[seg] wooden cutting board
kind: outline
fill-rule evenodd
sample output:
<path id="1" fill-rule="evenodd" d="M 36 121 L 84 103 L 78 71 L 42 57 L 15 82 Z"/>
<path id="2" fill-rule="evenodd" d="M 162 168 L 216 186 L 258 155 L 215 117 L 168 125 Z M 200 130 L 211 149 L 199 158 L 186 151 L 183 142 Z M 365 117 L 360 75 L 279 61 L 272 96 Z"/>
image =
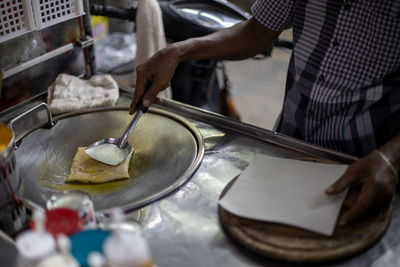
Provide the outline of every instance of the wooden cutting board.
<path id="1" fill-rule="evenodd" d="M 334 234 L 330 237 L 293 227 L 281 224 L 258 221 L 239 217 L 225 210 L 219 205 L 218 210 L 220 223 L 226 234 L 233 240 L 242 246 L 259 255 L 286 261 L 302 263 L 319 263 L 340 260 L 354 255 L 368 248 L 382 237 L 390 223 L 391 215 L 391 207 L 369 215 L 357 222 L 345 227 L 336 227 Z M 227 192 L 236 179 L 233 179 L 223 190 L 221 197 Z"/>

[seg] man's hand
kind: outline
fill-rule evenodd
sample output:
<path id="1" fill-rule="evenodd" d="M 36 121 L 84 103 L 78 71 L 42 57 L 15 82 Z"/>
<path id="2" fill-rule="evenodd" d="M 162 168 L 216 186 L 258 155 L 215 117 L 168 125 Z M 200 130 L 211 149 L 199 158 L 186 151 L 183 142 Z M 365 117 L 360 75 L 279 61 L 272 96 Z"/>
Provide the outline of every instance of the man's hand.
<path id="1" fill-rule="evenodd" d="M 352 187 L 359 185 L 360 189 L 359 193 L 351 191 L 345 202 L 345 206 L 349 206 L 349 210 L 339 218 L 339 225 L 343 226 L 350 223 L 359 218 L 364 214 L 371 210 L 388 206 L 392 201 L 396 188 L 398 178 L 383 157 L 379 154 L 380 152 L 374 151 L 349 166 L 344 174 L 332 185 L 325 191 L 326 194 L 333 195 L 341 192 L 351 185 Z"/>
<path id="2" fill-rule="evenodd" d="M 172 44 L 166 48 L 158 52 L 152 57 L 136 68 L 137 77 L 135 93 L 130 108 L 130 114 L 134 113 L 137 104 L 142 98 L 144 107 L 149 107 L 159 92 L 167 87 L 176 69 L 178 63 L 183 60 L 225 59 L 232 60 L 244 59 L 265 51 L 278 37 L 280 32 L 274 31 L 266 27 L 254 18 L 240 22 L 229 28 L 221 30 L 205 36 L 190 39 Z"/>
<path id="3" fill-rule="evenodd" d="M 136 86 L 133 99 L 130 106 L 129 113 L 132 114 L 135 112 L 137 104 L 141 100 L 144 107 L 147 108 L 153 103 L 158 93 L 167 88 L 175 72 L 178 62 L 178 56 L 173 45 L 160 51 L 136 68 L 137 79 L 136 82 Z"/>

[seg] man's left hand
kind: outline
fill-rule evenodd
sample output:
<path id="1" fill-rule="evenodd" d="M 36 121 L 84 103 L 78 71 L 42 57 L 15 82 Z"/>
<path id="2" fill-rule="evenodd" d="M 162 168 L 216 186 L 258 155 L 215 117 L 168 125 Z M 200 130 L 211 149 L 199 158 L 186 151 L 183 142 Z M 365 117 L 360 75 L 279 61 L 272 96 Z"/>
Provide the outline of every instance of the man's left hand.
<path id="1" fill-rule="evenodd" d="M 383 158 L 379 154 L 380 152 L 374 151 L 350 165 L 342 176 L 335 183 L 325 190 L 325 193 L 329 195 L 334 195 L 344 191 L 347 187 L 359 185 L 360 186 L 360 190 L 359 194 L 350 193 L 346 201 L 350 209 L 339 218 L 339 225 L 342 226 L 346 225 L 356 220 L 369 211 L 377 208 L 386 207 L 390 204 L 393 198 L 396 188 L 398 177 Z"/>

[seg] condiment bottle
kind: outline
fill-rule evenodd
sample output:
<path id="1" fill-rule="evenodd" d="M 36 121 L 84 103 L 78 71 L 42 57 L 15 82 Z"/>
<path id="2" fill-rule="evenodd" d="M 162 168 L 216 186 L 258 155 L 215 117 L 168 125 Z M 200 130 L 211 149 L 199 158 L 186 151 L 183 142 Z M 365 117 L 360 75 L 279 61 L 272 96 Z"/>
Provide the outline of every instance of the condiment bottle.
<path id="1" fill-rule="evenodd" d="M 46 257 L 50 256 L 56 252 L 56 243 L 52 235 L 45 231 L 45 215 L 44 210 L 40 209 L 35 209 L 32 216 L 36 226 L 34 230 L 27 230 L 17 236 L 16 241 L 16 245 L 20 254 L 20 259 L 19 266 L 29 267 L 32 266 L 36 266 L 39 261 Z"/>
<path id="2" fill-rule="evenodd" d="M 55 237 L 62 234 L 69 236 L 81 230 L 83 226 L 82 220 L 80 219 L 78 214 L 75 210 L 67 208 L 57 208 L 53 209 L 47 210 L 45 212 L 46 217 L 45 224 L 45 228 L 47 232 L 51 234 Z M 35 227 L 35 222 L 31 222 L 31 228 L 34 229 Z"/>
<path id="3" fill-rule="evenodd" d="M 80 266 L 78 262 L 74 259 L 70 253 L 71 244 L 70 241 L 67 236 L 61 234 L 57 236 L 57 244 L 59 252 L 59 253 L 54 254 L 40 261 L 37 267 L 53 267 L 57 266 L 58 267 L 78 267 Z"/>
<path id="4" fill-rule="evenodd" d="M 113 232 L 106 240 L 103 247 L 104 253 L 108 262 L 108 266 L 113 267 L 149 267 L 153 266 L 149 248 L 146 240 L 141 233 L 125 230 L 117 226 L 113 231 Z M 112 219 L 115 224 L 118 225 L 124 222 L 125 217 L 121 209 L 115 208 L 112 212 Z"/>
<path id="5" fill-rule="evenodd" d="M 73 255 L 82 266 L 88 266 L 88 255 L 94 251 L 101 253 L 103 252 L 103 245 L 106 239 L 109 237 L 110 233 L 109 231 L 105 231 L 100 229 L 94 230 L 86 230 L 76 233 L 70 237 L 72 246 L 71 254 Z"/>
<path id="6" fill-rule="evenodd" d="M 83 229 L 96 229 L 97 227 L 93 202 L 90 195 L 85 192 L 77 190 L 70 190 L 52 195 L 46 203 L 47 209 L 64 208 L 72 209 L 78 212 L 79 217 L 83 223 Z"/>

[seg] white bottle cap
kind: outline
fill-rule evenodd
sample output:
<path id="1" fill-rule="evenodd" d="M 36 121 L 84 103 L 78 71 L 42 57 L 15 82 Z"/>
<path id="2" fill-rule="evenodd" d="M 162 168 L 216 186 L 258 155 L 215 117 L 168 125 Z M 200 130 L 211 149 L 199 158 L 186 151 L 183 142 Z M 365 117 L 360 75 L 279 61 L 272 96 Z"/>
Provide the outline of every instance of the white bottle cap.
<path id="1" fill-rule="evenodd" d="M 103 249 L 107 259 L 110 266 L 142 266 L 147 263 L 151 262 L 151 257 L 149 249 L 147 242 L 143 236 L 137 232 L 127 231 L 117 227 L 116 228 L 108 239 L 105 241 Z M 126 219 L 121 209 L 114 209 L 112 212 L 112 219 L 115 224 L 121 223 Z"/>
<path id="2" fill-rule="evenodd" d="M 78 267 L 80 266 L 78 262 L 74 259 L 70 253 L 70 249 L 71 245 L 70 241 L 68 237 L 64 235 L 59 235 L 57 238 L 57 245 L 60 252 L 60 253 L 53 255 L 42 260 L 38 265 L 38 267 L 51 267 L 55 266 L 60 267 Z"/>
<path id="3" fill-rule="evenodd" d="M 90 252 L 88 256 L 88 261 L 89 267 L 101 267 L 105 266 L 106 261 L 105 260 L 104 256 L 99 252 L 95 251 L 91 252 Z"/>
<path id="4" fill-rule="evenodd" d="M 36 209 L 33 213 L 33 218 L 35 225 L 35 230 L 28 230 L 20 234 L 16 239 L 16 245 L 22 257 L 27 260 L 34 261 L 39 260 L 54 253 L 56 250 L 56 245 L 53 236 L 45 231 L 45 216 L 44 211 L 40 209 Z"/>
<path id="5" fill-rule="evenodd" d="M 61 254 L 57 254 L 46 258 L 44 260 L 40 261 L 37 267 L 80 267 L 79 263 L 73 258 L 72 257 L 68 258 L 66 258 L 62 255 Z"/>

